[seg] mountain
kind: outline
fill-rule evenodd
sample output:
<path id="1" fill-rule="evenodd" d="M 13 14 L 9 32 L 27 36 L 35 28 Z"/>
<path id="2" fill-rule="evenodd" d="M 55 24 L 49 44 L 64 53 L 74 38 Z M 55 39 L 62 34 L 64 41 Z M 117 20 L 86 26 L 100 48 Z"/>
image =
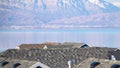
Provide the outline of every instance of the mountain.
<path id="1" fill-rule="evenodd" d="M 61 28 L 59 29 L 64 28 L 68 28 L 77 29 L 83 27 L 111 27 L 109 28 L 116 27 L 120 27 L 119 24 L 120 26 L 120 17 L 119 19 L 120 12 L 116 12 L 118 13 L 113 13 L 99 14 L 84 16 L 79 16 L 68 18 L 67 18 L 56 20 L 49 22 L 45 25 L 42 26 L 45 28 Z"/>
<path id="2" fill-rule="evenodd" d="M 117 27 L 113 25 L 111 24 L 110 23 L 119 24 L 119 16 L 117 15 L 120 15 L 120 8 L 117 7 L 103 0 L 0 0 L 0 28 L 3 29 L 10 29 L 8 28 L 15 29 L 31 29 L 42 28 L 46 28 L 46 27 L 54 24 L 54 25 L 58 24 L 56 25 L 63 27 L 66 25 L 68 26 L 72 24 L 76 24 L 71 26 L 73 28 L 77 25 L 81 26 L 82 28 L 83 24 L 82 26 L 83 23 L 85 28 L 86 27 L 94 27 L 98 26 L 105 27 Z M 62 21 L 63 19 L 64 21 L 64 22 Z M 105 25 L 103 24 L 104 22 L 105 24 Z M 88 19 L 87 21 L 85 20 Z M 76 20 L 77 18 L 77 22 Z M 59 21 L 59 25 L 58 23 Z M 118 27 L 120 26 L 116 26 Z M 112 20 L 114 21 L 111 21 Z"/>

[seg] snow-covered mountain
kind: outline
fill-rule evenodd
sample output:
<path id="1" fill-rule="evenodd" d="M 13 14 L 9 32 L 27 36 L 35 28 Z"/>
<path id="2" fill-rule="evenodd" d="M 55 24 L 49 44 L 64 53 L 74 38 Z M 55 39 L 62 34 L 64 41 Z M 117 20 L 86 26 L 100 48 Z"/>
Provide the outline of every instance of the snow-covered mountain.
<path id="1" fill-rule="evenodd" d="M 76 12 L 77 16 L 79 14 L 89 14 L 93 13 L 106 12 L 115 11 L 119 9 L 115 6 L 109 3 L 104 1 L 105 0 L 0 0 L 1 8 L 5 9 L 9 8 L 10 10 L 10 8 L 15 9 L 32 10 L 30 11 L 37 12 L 41 12 L 46 13 L 44 12 L 49 13 L 61 13 L 62 11 L 62 14 L 65 13 L 65 12 L 70 14 L 71 12 L 73 15 L 73 12 Z"/>
<path id="2" fill-rule="evenodd" d="M 68 26 L 71 24 L 79 23 L 79 26 L 81 26 L 80 22 L 81 23 L 84 23 L 87 27 L 96 26 L 100 25 L 104 23 L 111 23 L 111 16 L 114 20 L 115 19 L 115 22 L 113 21 L 115 24 L 118 23 L 116 24 L 120 23 L 116 20 L 119 20 L 114 18 L 114 16 L 117 18 L 120 14 L 120 8 L 117 7 L 109 3 L 104 1 L 105 0 L 0 0 L 0 24 L 1 28 L 5 29 L 8 28 L 8 29 L 11 28 L 19 29 L 20 28 L 33 28 L 31 29 L 38 28 L 44 28 L 44 26 L 47 26 L 51 24 L 52 23 L 53 25 L 53 23 L 58 25 L 64 27 L 64 23 L 65 24 Z M 107 15 L 107 22 L 106 21 L 106 20 L 104 20 L 100 19 L 106 17 Z M 62 24 L 61 25 L 56 23 L 59 23 L 55 21 L 60 21 L 58 22 Z M 92 22 L 97 23 L 97 25 L 91 24 L 94 23 Z M 86 18 L 89 18 L 88 22 L 87 20 L 86 22 Z M 61 21 L 62 20 L 66 21 L 65 22 Z M 75 22 L 73 22 L 69 21 L 71 20 Z M 95 20 L 99 20 L 95 22 L 94 22 Z M 66 22 L 67 22 L 67 24 L 65 23 Z M 95 15 L 95 19 L 94 17 Z M 76 20 L 77 18 L 77 22 Z M 74 24 L 73 26 L 75 26 Z M 107 26 L 109 26 L 108 24 Z M 81 19 L 82 18 L 84 19 Z"/>

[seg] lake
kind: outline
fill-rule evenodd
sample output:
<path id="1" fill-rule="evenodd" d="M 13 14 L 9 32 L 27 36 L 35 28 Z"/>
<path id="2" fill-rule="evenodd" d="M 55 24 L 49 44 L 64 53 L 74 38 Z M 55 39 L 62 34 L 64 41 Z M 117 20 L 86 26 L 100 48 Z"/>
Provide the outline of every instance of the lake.
<path id="1" fill-rule="evenodd" d="M 91 46 L 98 46 L 103 47 L 101 46 L 108 47 L 115 47 L 120 48 L 120 29 L 118 28 L 93 28 L 91 29 L 80 29 L 76 30 L 78 29 L 72 30 L 44 30 L 46 29 L 42 30 L 43 29 L 39 30 L 0 30 L 0 50 L 3 50 L 11 48 L 15 48 L 21 44 L 38 44 L 44 42 L 62 42 L 60 43 L 65 42 L 83 42 Z"/>

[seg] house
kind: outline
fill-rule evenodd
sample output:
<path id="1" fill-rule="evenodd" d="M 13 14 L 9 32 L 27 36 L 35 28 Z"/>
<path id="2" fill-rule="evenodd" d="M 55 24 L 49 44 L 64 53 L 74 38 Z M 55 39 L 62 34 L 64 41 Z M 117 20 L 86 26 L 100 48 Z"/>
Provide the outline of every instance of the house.
<path id="1" fill-rule="evenodd" d="M 103 59 L 95 58 L 89 58 L 85 60 L 80 63 L 73 68 L 119 68 L 120 66 L 120 61 L 115 61 L 107 59 Z"/>
<path id="2" fill-rule="evenodd" d="M 112 60 L 112 59 L 116 60 L 120 60 L 120 50 L 116 48 L 117 49 L 112 50 L 114 51 L 109 51 L 109 59 Z"/>
<path id="3" fill-rule="evenodd" d="M 50 68 L 50 67 L 40 62 L 35 61 L 21 60 L 16 59 L 18 60 L 14 59 L 10 59 L 0 58 L 0 68 Z"/>
<path id="4" fill-rule="evenodd" d="M 32 61 L 38 61 L 45 64 L 46 65 L 50 66 L 52 68 L 68 68 L 68 61 L 72 61 L 69 63 L 72 64 L 72 67 L 81 63 L 86 59 L 91 58 L 95 58 L 93 57 L 101 59 L 108 59 L 109 61 L 109 53 L 110 51 L 114 51 L 115 48 L 98 47 L 97 47 L 91 47 L 87 48 L 70 48 L 72 49 L 68 48 L 54 49 L 34 49 L 24 50 L 10 49 L 5 51 L 0 54 L 0 57 L 15 59 L 26 60 L 26 59 Z"/>
<path id="5" fill-rule="evenodd" d="M 66 49 L 79 48 L 87 48 L 90 47 L 86 44 L 74 45 L 68 45 L 64 44 L 66 45 L 62 44 L 61 45 L 53 46 L 46 46 L 47 49 Z"/>
<path id="6" fill-rule="evenodd" d="M 68 48 L 66 49 L 75 48 L 88 48 L 89 46 L 87 44 L 83 43 L 77 43 L 67 42 L 63 43 L 51 42 L 44 42 L 46 43 L 36 44 L 22 44 L 16 48 L 18 49 L 22 49 L 26 50 L 33 49 L 63 49 L 66 48 L 64 49 Z"/>
<path id="7" fill-rule="evenodd" d="M 87 44 L 83 43 L 75 43 L 69 42 L 66 42 L 62 43 L 58 45 L 52 45 L 48 44 L 50 45 L 46 44 L 45 45 L 43 49 L 65 49 L 78 48 L 88 48 L 89 46 Z"/>
<path id="8" fill-rule="evenodd" d="M 26 50 L 33 49 L 43 49 L 46 48 L 44 49 L 48 48 L 45 46 L 53 46 L 60 45 L 62 43 L 54 42 L 43 42 L 45 43 L 37 44 L 22 44 L 16 47 L 16 49 L 22 49 Z"/>
<path id="9" fill-rule="evenodd" d="M 72 48 L 88 48 L 89 46 L 87 44 L 83 43 L 69 42 L 65 42 L 61 45 L 66 45 L 71 47 Z"/>
<path id="10" fill-rule="evenodd" d="M 17 49 L 21 49 L 25 50 L 34 49 L 47 49 L 49 45 L 50 46 L 58 46 L 56 45 L 48 44 L 44 43 L 46 44 L 22 44 L 19 46 L 15 48 Z"/>
<path id="11" fill-rule="evenodd" d="M 18 46 L 17 49 L 23 49 L 27 50 L 32 49 L 43 49 L 44 45 L 40 44 L 22 44 Z"/>

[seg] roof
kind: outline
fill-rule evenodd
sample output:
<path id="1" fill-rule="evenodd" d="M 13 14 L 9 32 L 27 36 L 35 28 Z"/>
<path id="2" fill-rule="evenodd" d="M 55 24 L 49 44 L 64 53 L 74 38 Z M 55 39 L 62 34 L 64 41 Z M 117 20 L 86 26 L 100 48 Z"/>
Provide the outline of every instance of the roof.
<path id="1" fill-rule="evenodd" d="M 13 59 L 15 60 L 9 59 L 2 58 L 4 59 L 0 59 L 1 63 L 3 62 L 1 61 L 8 61 L 9 63 L 7 65 L 3 66 L 0 65 L 0 68 L 12 68 L 13 66 L 13 64 L 18 63 L 22 64 L 16 68 L 28 68 L 34 64 L 38 62 L 34 61 L 30 61 L 26 60 L 17 60 Z"/>
<path id="2" fill-rule="evenodd" d="M 32 49 L 43 49 L 45 45 L 46 46 L 53 46 L 60 45 L 62 43 L 54 42 L 43 42 L 45 43 L 37 44 L 22 44 L 17 47 L 19 49 L 27 49 L 25 50 Z"/>
<path id="3" fill-rule="evenodd" d="M 21 44 L 19 47 L 18 45 L 19 49 L 27 49 L 25 50 L 34 49 L 44 49 L 45 46 L 55 46 L 57 45 L 45 44 Z"/>
<path id="4" fill-rule="evenodd" d="M 48 49 L 66 49 L 79 48 L 85 48 L 90 47 L 88 45 L 84 44 L 82 45 L 63 45 L 51 46 L 47 46 Z"/>
<path id="5" fill-rule="evenodd" d="M 89 46 L 87 44 L 83 43 L 70 42 L 65 42 L 61 45 L 68 45 L 73 47 L 71 48 L 79 48 L 85 45 L 85 46 Z"/>
<path id="6" fill-rule="evenodd" d="M 47 66 L 40 62 L 38 62 L 36 63 L 29 68 L 51 68 Z M 40 67 L 35 67 L 39 65 L 40 65 Z"/>
<path id="7" fill-rule="evenodd" d="M 46 66 L 40 62 L 34 61 L 22 60 L 17 59 L 13 59 L 7 58 L 8 59 L 2 58 L 0 58 L 0 64 L 3 62 L 5 61 L 10 62 L 4 66 L 2 66 L 0 65 L 0 68 L 13 68 L 13 64 L 17 63 L 18 64 L 19 62 L 20 65 L 16 68 L 28 68 L 36 64 L 40 64 Z M 45 67 L 50 68 L 48 66 Z"/>
<path id="8" fill-rule="evenodd" d="M 61 43 L 57 42 L 45 42 L 40 44 L 47 45 L 61 45 Z"/>
<path id="9" fill-rule="evenodd" d="M 16 49 L 12 50 L 8 50 L 4 52 L 3 51 L 1 55 L 0 56 L 1 57 L 12 58 L 24 60 L 39 61 L 53 68 L 57 68 L 55 67 L 62 68 L 68 68 L 67 61 L 70 60 L 71 60 L 74 65 L 76 65 L 80 63 L 84 60 L 88 58 L 95 57 L 95 58 L 104 59 L 109 59 L 108 52 L 111 51 L 112 51 L 116 48 L 111 48 L 95 47 L 91 47 L 89 48 L 80 48 L 64 49 L 49 49 L 45 50 L 43 49 L 39 49 L 23 50 L 18 50 Z"/>
<path id="10" fill-rule="evenodd" d="M 66 45 L 80 45 L 78 46 L 83 45 L 86 43 L 82 43 L 72 42 L 65 42 L 61 44 Z"/>
<path id="11" fill-rule="evenodd" d="M 115 50 L 117 49 L 114 50 L 109 52 L 109 56 L 111 57 L 111 55 L 115 56 L 116 61 L 117 60 L 120 60 L 120 50 Z M 111 58 L 110 57 L 110 59 L 111 59 Z"/>
<path id="12" fill-rule="evenodd" d="M 94 68 L 112 68 L 110 67 L 114 64 L 119 64 L 120 66 L 120 61 L 114 61 L 106 59 L 102 59 L 94 58 L 89 58 L 85 60 L 80 63 L 73 68 L 90 68 L 91 63 L 96 62 L 98 62 L 101 63 Z"/>
<path id="13" fill-rule="evenodd" d="M 44 45 L 38 44 L 22 44 L 19 46 L 17 46 L 21 49 L 37 49 L 35 48 L 41 49 L 45 46 Z"/>
<path id="14" fill-rule="evenodd" d="M 78 43 L 66 42 L 62 44 L 61 43 L 49 42 L 44 42 L 46 43 L 38 44 L 20 44 L 22 45 L 18 46 L 19 48 L 17 49 L 27 49 L 25 50 L 32 49 L 44 49 L 45 45 L 48 49 L 55 49 L 68 48 L 81 48 L 82 46 L 86 46 L 87 47 L 89 45 L 82 43 Z"/>

